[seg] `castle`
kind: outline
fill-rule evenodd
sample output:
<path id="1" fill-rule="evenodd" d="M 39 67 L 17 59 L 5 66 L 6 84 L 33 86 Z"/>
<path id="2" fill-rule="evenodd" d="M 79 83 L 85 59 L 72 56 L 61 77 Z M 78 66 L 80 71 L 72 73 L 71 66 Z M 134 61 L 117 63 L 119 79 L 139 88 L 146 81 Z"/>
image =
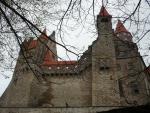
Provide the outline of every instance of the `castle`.
<path id="1" fill-rule="evenodd" d="M 3 113 L 7 111 L 15 113 L 21 112 L 24 113 L 28 113 L 32 111 L 34 113 L 38 113 L 42 112 L 47 113 L 51 111 L 57 113 L 63 112 L 67 112 L 74 113 L 70 110 L 74 110 L 74 112 L 85 113 L 90 112 L 95 113 L 98 111 L 103 111 L 125 106 L 143 105 L 148 103 L 147 88 L 145 81 L 145 76 L 143 72 L 145 65 L 141 56 L 139 52 L 136 44 L 132 42 L 132 36 L 130 32 L 126 29 L 119 19 L 115 31 L 112 29 L 112 25 L 111 21 L 112 17 L 107 11 L 104 6 L 102 6 L 100 12 L 97 16 L 97 30 L 98 36 L 96 40 L 89 46 L 87 52 L 86 50 L 78 61 L 58 61 L 58 59 L 55 38 L 55 31 L 48 37 L 46 35 L 46 28 L 36 41 L 32 39 L 22 42 L 22 48 L 20 51 L 17 63 L 14 72 L 12 80 L 0 99 L 0 103 L 1 109 L 0 113 Z"/>

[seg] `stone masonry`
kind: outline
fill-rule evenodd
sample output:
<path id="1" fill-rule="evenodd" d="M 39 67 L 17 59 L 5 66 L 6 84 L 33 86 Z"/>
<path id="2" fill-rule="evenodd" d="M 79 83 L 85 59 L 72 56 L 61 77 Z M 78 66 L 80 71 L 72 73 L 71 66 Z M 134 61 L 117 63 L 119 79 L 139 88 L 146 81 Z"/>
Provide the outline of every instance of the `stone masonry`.
<path id="1" fill-rule="evenodd" d="M 0 99 L 0 113 L 12 112 L 15 113 L 38 113 L 42 112 L 63 113 L 76 113 L 74 112 L 85 113 L 89 112 L 91 113 L 95 113 L 99 111 L 106 111 L 111 109 L 115 109 L 120 107 L 142 105 L 149 103 L 147 94 L 146 85 L 144 80 L 145 76 L 143 72 L 145 65 L 141 56 L 135 43 L 132 42 L 132 36 L 130 32 L 124 27 L 119 19 L 115 32 L 112 28 L 112 24 L 111 21 L 112 17 L 107 11 L 103 5 L 100 12 L 97 16 L 97 32 L 98 36 L 96 40 L 89 46 L 87 52 L 86 50 L 78 61 L 58 61 L 57 58 L 58 58 L 55 40 L 55 31 L 49 36 L 46 35 L 46 28 L 37 40 L 25 40 L 22 44 L 22 48 L 23 52 L 20 51 L 17 63 L 14 72 L 12 79 L 8 87 L 5 91 Z"/>

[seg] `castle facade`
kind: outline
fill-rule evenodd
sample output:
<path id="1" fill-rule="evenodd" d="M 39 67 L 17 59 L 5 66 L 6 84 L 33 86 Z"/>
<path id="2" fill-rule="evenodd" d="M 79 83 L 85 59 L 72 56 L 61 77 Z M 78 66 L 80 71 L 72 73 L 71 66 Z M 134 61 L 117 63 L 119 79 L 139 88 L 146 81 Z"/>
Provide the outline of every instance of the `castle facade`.
<path id="1" fill-rule="evenodd" d="M 111 21 L 112 17 L 107 11 L 103 5 L 100 12 L 97 16 L 97 30 L 98 36 L 96 40 L 89 46 L 87 51 L 85 51 L 79 60 L 75 61 L 58 61 L 57 51 L 56 46 L 57 42 L 55 42 L 55 32 L 53 32 L 48 38 L 46 34 L 46 28 L 36 41 L 32 39 L 22 42 L 22 48 L 19 54 L 19 56 L 13 76 L 11 81 L 8 87 L 5 91 L 0 99 L 0 106 L 8 108 L 7 109 L 9 111 L 17 108 L 21 108 L 20 113 L 23 108 L 33 108 L 32 111 L 34 113 L 34 109 L 38 108 L 46 110 L 51 109 L 53 113 L 55 107 L 55 113 L 60 112 L 59 110 L 65 109 L 67 112 L 66 108 L 71 109 L 71 106 L 77 112 L 87 113 L 91 111 L 93 113 L 99 109 L 104 110 L 108 110 L 117 107 L 129 106 L 144 105 L 148 103 L 148 99 L 145 81 L 145 76 L 143 72 L 145 65 L 142 58 L 139 53 L 137 45 L 132 41 L 132 36 L 130 32 L 126 29 L 120 20 L 118 21 L 115 32 L 112 28 L 112 23 Z M 23 112 L 31 111 L 29 109 Z M 2 111 L 7 110 L 2 108 Z"/>

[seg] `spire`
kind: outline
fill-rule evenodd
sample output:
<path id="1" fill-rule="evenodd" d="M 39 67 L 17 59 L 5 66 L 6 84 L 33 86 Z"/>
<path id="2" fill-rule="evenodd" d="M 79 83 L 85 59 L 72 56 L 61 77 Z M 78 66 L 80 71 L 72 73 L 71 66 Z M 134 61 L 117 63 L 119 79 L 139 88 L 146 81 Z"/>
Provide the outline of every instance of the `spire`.
<path id="1" fill-rule="evenodd" d="M 48 40 L 48 38 L 45 35 L 47 35 L 46 28 L 43 31 L 40 36 L 38 37 L 43 38 L 45 39 Z M 44 34 L 46 34 L 44 35 Z"/>
<path id="2" fill-rule="evenodd" d="M 120 20 L 119 19 L 116 27 L 115 34 L 117 34 L 121 32 L 124 32 L 131 33 L 127 30 L 126 29 L 123 24 L 122 24 Z"/>
<path id="3" fill-rule="evenodd" d="M 99 16 L 108 16 L 106 17 L 111 16 L 107 11 L 103 5 L 102 6 L 100 12 L 98 15 Z"/>

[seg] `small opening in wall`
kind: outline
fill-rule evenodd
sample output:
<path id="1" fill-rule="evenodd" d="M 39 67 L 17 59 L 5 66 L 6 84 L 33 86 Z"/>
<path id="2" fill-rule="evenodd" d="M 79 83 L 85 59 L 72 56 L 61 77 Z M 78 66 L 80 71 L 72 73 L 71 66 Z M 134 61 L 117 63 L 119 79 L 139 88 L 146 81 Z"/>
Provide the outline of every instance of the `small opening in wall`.
<path id="1" fill-rule="evenodd" d="M 110 76 L 110 80 L 113 80 L 112 76 Z"/>
<path id="2" fill-rule="evenodd" d="M 134 93 L 137 94 L 139 93 L 139 89 L 137 88 L 138 89 L 134 89 Z"/>
<path id="3" fill-rule="evenodd" d="M 121 65 L 120 64 L 116 64 L 117 71 L 121 71 Z"/>
<path id="4" fill-rule="evenodd" d="M 134 100 L 133 103 L 135 105 L 137 105 L 137 101 Z"/>
<path id="5" fill-rule="evenodd" d="M 106 47 L 109 47 L 109 44 L 106 44 Z"/>

